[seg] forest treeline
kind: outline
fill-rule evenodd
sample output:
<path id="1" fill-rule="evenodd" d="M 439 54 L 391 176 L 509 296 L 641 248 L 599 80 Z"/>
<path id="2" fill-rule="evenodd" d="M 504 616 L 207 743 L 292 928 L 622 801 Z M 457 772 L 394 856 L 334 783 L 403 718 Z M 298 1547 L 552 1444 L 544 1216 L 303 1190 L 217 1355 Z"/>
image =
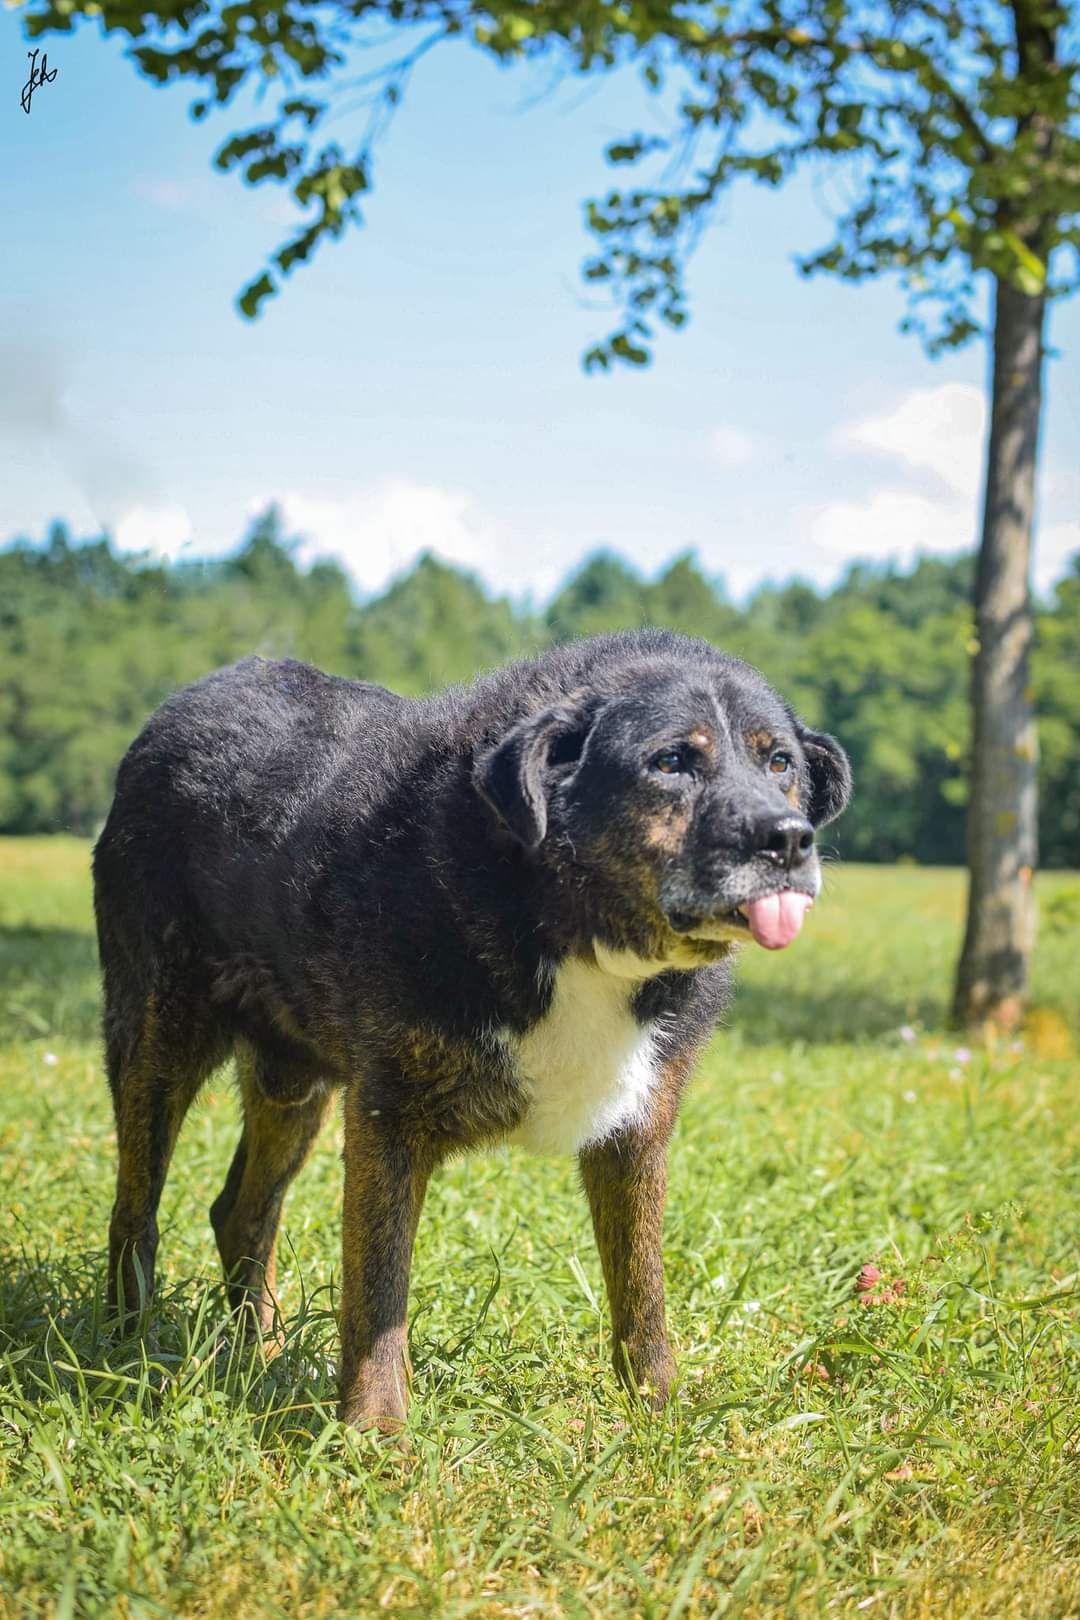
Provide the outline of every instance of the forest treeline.
<path id="1" fill-rule="evenodd" d="M 300 657 L 333 672 L 367 678 L 416 695 L 569 637 L 644 624 L 667 625 L 707 639 L 759 666 L 810 723 L 836 731 L 852 756 L 858 788 L 850 809 L 828 838 L 848 859 L 962 861 L 973 622 L 969 604 L 972 559 L 924 559 L 909 571 L 857 565 L 828 593 L 798 583 L 760 588 L 744 606 L 735 606 L 689 555 L 679 558 L 651 581 L 610 552 L 591 556 L 542 610 L 491 594 L 475 577 L 427 555 L 376 597 L 358 599 L 346 573 L 332 561 L 301 569 L 275 509 L 260 517 L 234 554 L 220 561 L 163 565 L 116 554 L 105 539 L 77 544 L 56 524 L 44 544 L 15 541 L 0 554 L 0 832 L 95 831 L 108 807 L 116 764 L 152 708 L 170 691 L 246 653 Z M 1040 729 L 1041 858 L 1044 865 L 1080 865 L 1080 556 L 1039 616 L 1034 682 Z"/>

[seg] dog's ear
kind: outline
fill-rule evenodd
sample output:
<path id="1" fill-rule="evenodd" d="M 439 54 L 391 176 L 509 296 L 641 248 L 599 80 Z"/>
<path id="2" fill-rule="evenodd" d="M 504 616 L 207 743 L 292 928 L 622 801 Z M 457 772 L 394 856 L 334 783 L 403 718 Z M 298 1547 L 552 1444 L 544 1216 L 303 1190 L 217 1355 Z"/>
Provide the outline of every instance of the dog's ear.
<path id="1" fill-rule="evenodd" d="M 852 789 L 852 774 L 849 760 L 844 750 L 835 738 L 827 734 L 812 731 L 800 725 L 798 731 L 799 740 L 806 757 L 810 780 L 809 819 L 815 827 L 823 826 L 840 815 L 848 803 Z"/>
<path id="2" fill-rule="evenodd" d="M 568 705 L 555 706 L 518 723 L 496 745 L 476 758 L 472 779 L 477 792 L 491 806 L 505 826 L 528 851 L 537 849 L 547 832 L 549 770 L 553 765 L 569 763 L 579 757 L 587 723 L 581 711 Z"/>

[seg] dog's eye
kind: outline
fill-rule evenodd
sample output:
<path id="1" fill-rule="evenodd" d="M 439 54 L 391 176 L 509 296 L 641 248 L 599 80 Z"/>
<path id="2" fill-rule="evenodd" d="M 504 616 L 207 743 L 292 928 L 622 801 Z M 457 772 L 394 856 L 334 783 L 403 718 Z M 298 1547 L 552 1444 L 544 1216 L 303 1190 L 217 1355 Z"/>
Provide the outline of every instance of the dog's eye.
<path id="1" fill-rule="evenodd" d="M 678 749 L 671 749 L 663 751 L 654 757 L 651 763 L 651 768 L 663 774 L 671 775 L 684 773 L 688 768 L 683 751 Z"/>
<path id="2" fill-rule="evenodd" d="M 774 774 L 785 774 L 793 765 L 792 755 L 782 751 L 778 751 L 771 756 L 769 762 L 769 770 Z"/>

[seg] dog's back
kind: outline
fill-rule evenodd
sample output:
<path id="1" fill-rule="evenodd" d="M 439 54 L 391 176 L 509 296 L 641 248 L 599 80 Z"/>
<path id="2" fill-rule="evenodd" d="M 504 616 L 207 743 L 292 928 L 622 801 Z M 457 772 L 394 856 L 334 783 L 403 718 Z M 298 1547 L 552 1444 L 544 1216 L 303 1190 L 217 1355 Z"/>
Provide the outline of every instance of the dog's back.
<path id="1" fill-rule="evenodd" d="M 394 746 L 396 713 L 408 702 L 375 685 L 329 676 L 303 663 L 248 658 L 177 693 L 155 712 L 129 750 L 119 769 L 114 802 L 93 856 L 95 908 L 104 981 L 107 1067 L 112 1080 L 145 1026 L 148 1001 L 155 997 L 160 1018 L 164 993 L 174 1019 L 184 1008 L 193 1050 L 205 1049 L 204 1072 L 226 1056 L 232 1033 L 210 1011 L 222 1002 L 221 987 L 210 982 L 214 964 L 242 953 L 246 934 L 268 899 L 276 856 L 310 805 L 349 761 L 353 774 L 365 759 L 373 776 Z"/>
<path id="2" fill-rule="evenodd" d="M 224 846 L 233 868 L 278 847 L 310 803 L 342 767 L 349 744 L 363 736 L 363 753 L 353 747 L 347 755 L 353 768 L 366 757 L 373 772 L 393 746 L 395 713 L 408 702 L 375 685 L 333 677 L 300 662 L 249 658 L 191 685 L 162 704 L 133 743 L 119 769 L 113 806 L 94 852 L 94 876 L 99 925 L 123 922 L 120 931 L 142 947 L 152 946 L 166 925 L 178 922 Z M 244 902 L 241 890 L 230 897 L 235 905 Z"/>
<path id="3" fill-rule="evenodd" d="M 275 843 L 290 827 L 307 802 L 342 765 L 346 745 L 362 732 L 369 758 L 393 747 L 392 716 L 408 702 L 376 685 L 334 677 L 294 660 L 270 661 L 253 657 L 208 676 L 166 700 L 149 720 L 120 765 L 113 806 L 95 853 L 95 880 L 107 882 L 110 855 L 121 853 L 126 864 L 136 859 L 144 876 L 162 860 L 170 862 L 169 881 L 176 881 L 177 840 L 189 846 L 193 837 L 227 837 L 233 845 Z"/>

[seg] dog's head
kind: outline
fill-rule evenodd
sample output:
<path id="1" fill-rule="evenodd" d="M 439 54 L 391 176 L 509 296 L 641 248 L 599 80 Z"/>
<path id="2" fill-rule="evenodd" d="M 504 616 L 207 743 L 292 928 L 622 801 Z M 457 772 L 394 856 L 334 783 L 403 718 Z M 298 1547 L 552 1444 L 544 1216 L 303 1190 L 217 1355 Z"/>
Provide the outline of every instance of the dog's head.
<path id="1" fill-rule="evenodd" d="M 726 953 L 732 941 L 751 937 L 772 950 L 791 943 L 822 884 L 814 831 L 842 813 L 851 790 L 847 755 L 833 738 L 805 727 L 758 673 L 737 660 L 655 661 L 616 670 L 597 684 L 522 720 L 477 759 L 473 783 L 509 833 L 536 859 L 570 881 L 576 915 L 617 972 L 620 960 L 637 972 L 643 959 L 659 970 L 703 965 Z"/>

